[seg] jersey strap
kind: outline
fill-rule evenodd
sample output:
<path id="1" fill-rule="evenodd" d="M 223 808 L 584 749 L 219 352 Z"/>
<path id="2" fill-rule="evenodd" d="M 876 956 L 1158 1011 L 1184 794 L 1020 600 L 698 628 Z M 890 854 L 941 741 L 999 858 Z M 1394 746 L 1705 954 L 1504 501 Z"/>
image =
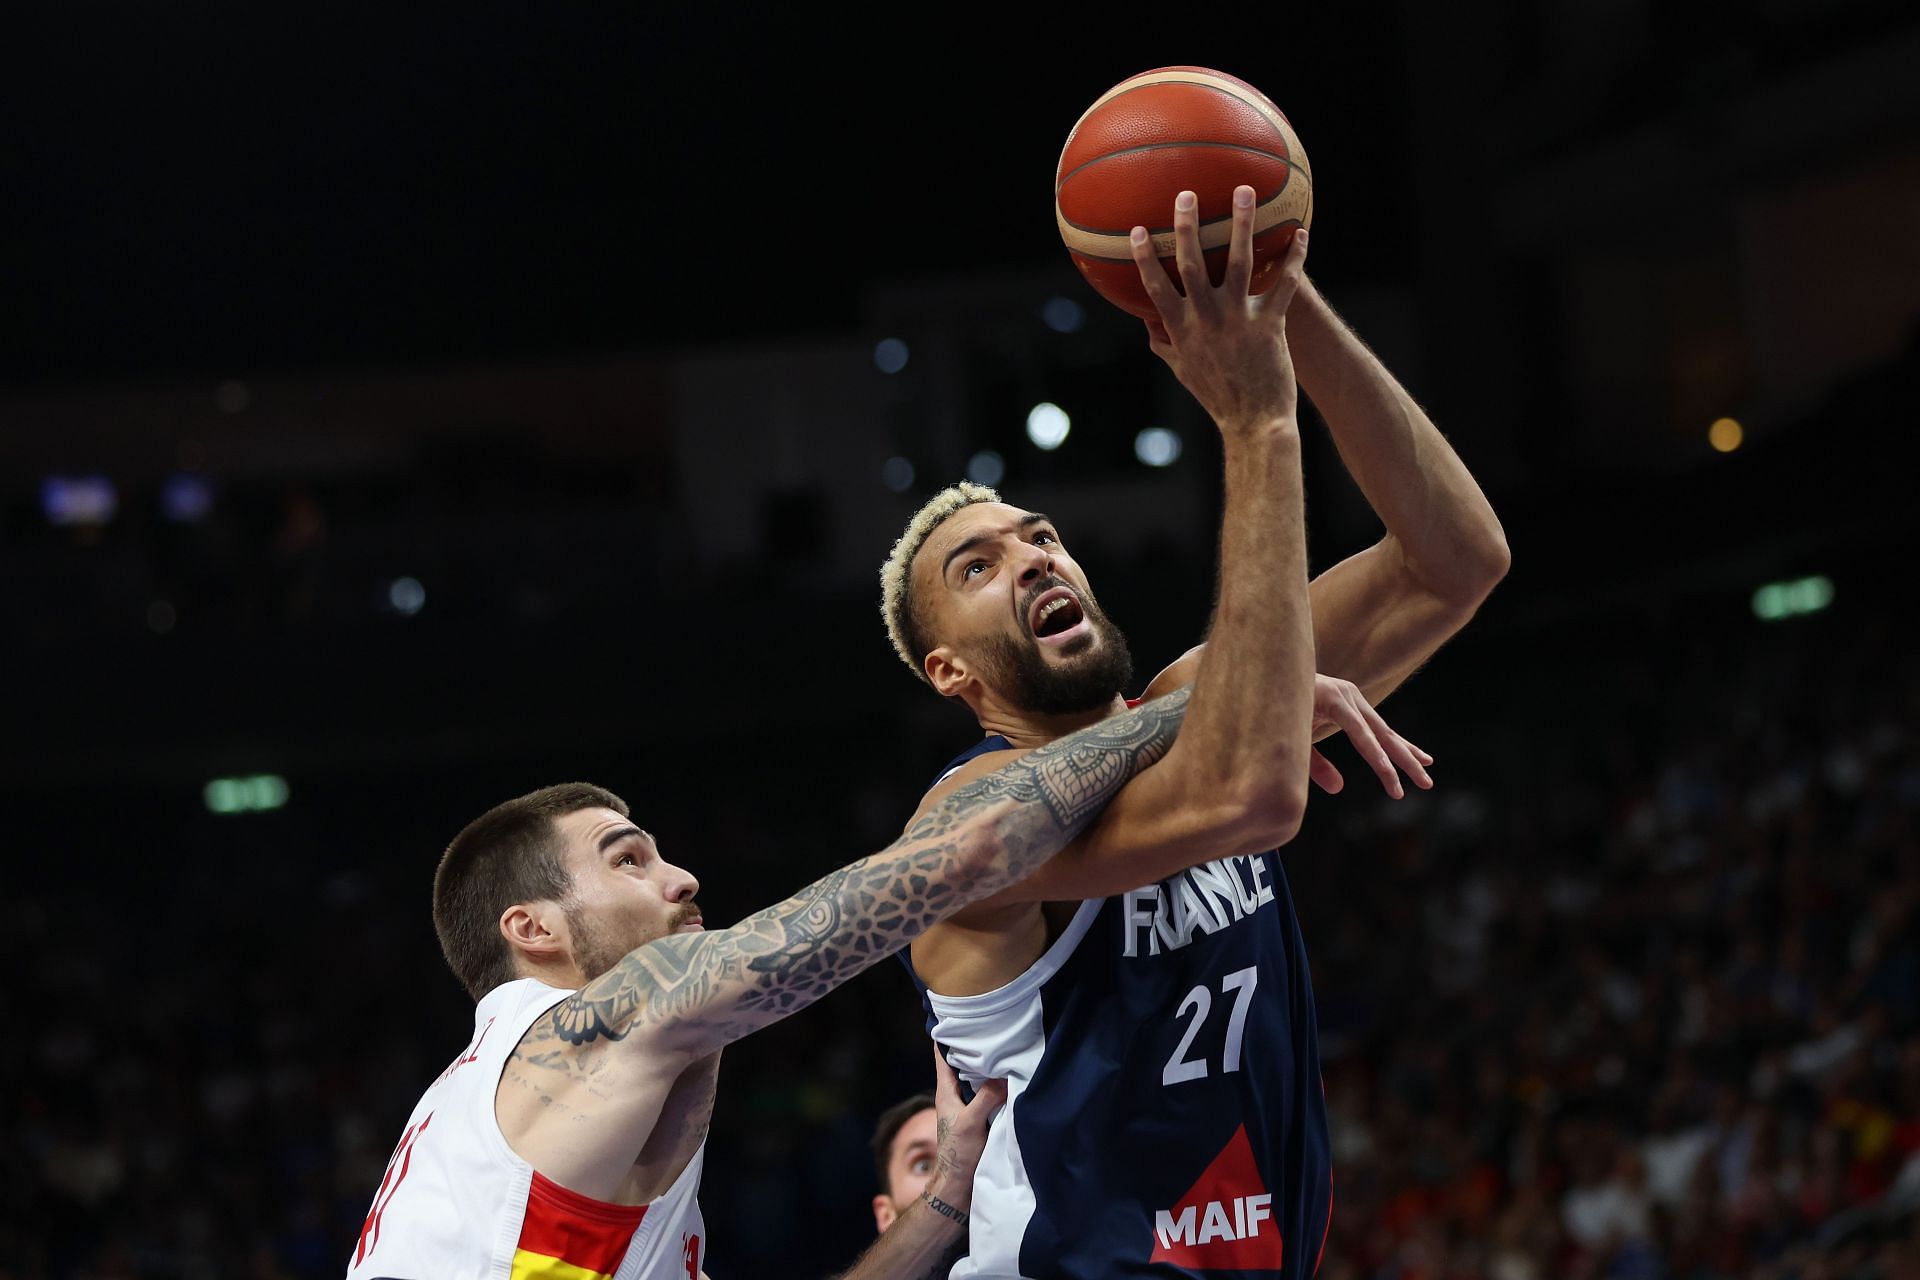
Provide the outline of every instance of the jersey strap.
<path id="1" fill-rule="evenodd" d="M 944 782 L 963 766 L 977 757 L 992 752 L 1012 749 L 1012 745 L 1003 735 L 990 735 L 974 746 L 953 759 L 930 784 L 929 790 Z"/>

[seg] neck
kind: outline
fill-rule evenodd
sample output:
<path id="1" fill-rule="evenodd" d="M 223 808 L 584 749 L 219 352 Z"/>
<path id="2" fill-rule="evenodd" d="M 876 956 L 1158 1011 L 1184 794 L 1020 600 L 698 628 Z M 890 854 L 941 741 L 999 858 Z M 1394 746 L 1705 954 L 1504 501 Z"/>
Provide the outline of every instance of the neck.
<path id="1" fill-rule="evenodd" d="M 531 963 L 523 958 L 516 967 L 515 978 L 533 978 L 550 987 L 566 990 L 578 990 L 584 987 L 589 981 L 577 966 L 570 962 Z"/>
<path id="2" fill-rule="evenodd" d="M 1030 749 L 1042 746 L 1056 739 L 1105 719 L 1126 709 L 1125 698 L 1117 693 L 1108 703 L 1083 711 L 1057 715 L 1035 713 L 992 702 L 975 708 L 976 717 L 986 734 L 1003 736 L 1015 748 Z"/>

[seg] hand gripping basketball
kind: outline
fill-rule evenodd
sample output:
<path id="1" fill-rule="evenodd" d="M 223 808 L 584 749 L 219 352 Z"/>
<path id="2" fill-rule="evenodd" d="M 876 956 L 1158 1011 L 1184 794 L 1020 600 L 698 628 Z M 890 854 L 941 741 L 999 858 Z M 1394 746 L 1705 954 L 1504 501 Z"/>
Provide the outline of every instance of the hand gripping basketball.
<path id="1" fill-rule="evenodd" d="M 1196 196 L 1187 190 L 1176 197 L 1173 219 L 1176 263 L 1182 287 L 1177 290 L 1158 260 L 1147 227 L 1135 226 L 1129 241 L 1143 287 L 1157 314 L 1146 321 L 1151 349 L 1167 364 L 1213 418 L 1224 435 L 1236 435 L 1279 423 L 1295 423 L 1297 391 L 1285 334 L 1285 314 L 1303 278 L 1308 232 L 1296 228 L 1284 255 L 1278 279 L 1262 296 L 1249 293 L 1253 262 L 1254 190 L 1242 185 L 1234 192 L 1229 256 L 1220 286 L 1210 282 L 1201 249 Z"/>

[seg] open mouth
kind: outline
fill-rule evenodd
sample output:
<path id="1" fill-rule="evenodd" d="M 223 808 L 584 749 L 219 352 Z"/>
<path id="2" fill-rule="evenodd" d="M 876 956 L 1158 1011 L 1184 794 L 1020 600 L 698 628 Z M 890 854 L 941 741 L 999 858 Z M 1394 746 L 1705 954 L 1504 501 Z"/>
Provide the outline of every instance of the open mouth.
<path id="1" fill-rule="evenodd" d="M 1028 620 L 1030 631 L 1043 644 L 1062 644 L 1091 628 L 1085 613 L 1076 596 L 1068 588 L 1056 587 L 1045 592 L 1035 600 L 1029 611 Z"/>

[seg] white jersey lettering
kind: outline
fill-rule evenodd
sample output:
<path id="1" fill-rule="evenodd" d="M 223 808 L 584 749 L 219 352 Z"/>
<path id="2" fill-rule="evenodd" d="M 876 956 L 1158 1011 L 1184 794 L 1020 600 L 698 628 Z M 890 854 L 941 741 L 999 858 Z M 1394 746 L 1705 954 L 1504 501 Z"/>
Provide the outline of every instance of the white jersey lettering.
<path id="1" fill-rule="evenodd" d="M 1155 955 L 1189 946 L 1196 937 L 1210 935 L 1234 925 L 1275 900 L 1275 892 L 1263 857 L 1238 855 L 1191 868 L 1158 883 L 1123 894 L 1123 956 Z"/>

